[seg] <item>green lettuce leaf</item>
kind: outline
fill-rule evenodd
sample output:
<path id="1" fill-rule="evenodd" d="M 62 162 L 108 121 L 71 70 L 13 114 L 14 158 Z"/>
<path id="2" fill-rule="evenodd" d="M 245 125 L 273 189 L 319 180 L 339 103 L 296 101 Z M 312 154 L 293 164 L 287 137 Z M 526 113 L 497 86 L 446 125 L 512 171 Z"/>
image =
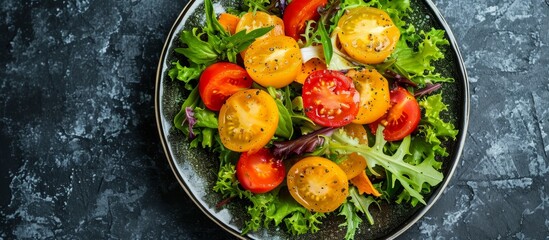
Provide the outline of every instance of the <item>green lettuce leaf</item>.
<path id="1" fill-rule="evenodd" d="M 383 137 L 383 131 L 384 127 L 380 125 L 377 130 L 375 143 L 372 147 L 358 143 L 356 139 L 347 136 L 343 130 L 336 131 L 328 142 L 328 148 L 330 153 L 343 154 L 350 154 L 354 152 L 366 158 L 369 171 L 376 175 L 380 175 L 375 171 L 375 167 L 379 165 L 392 174 L 393 178 L 392 186 L 397 180 L 409 195 L 425 205 L 426 203 L 421 193 L 424 183 L 432 186 L 437 186 L 443 179 L 443 175 L 434 168 L 428 161 L 424 161 L 417 165 L 413 165 L 404 161 L 404 159 L 409 153 L 411 137 L 405 137 L 394 154 L 390 155 L 385 154 L 384 149 L 387 142 Z"/>
<path id="2" fill-rule="evenodd" d="M 339 215 L 344 216 L 345 218 L 345 222 L 339 225 L 339 227 L 346 227 L 346 232 L 345 239 L 347 240 L 354 239 L 356 233 L 359 228 L 359 227 L 362 222 L 362 220 L 355 209 L 355 208 L 354 204 L 348 201 L 345 201 L 340 207 L 338 216 Z"/>
<path id="3" fill-rule="evenodd" d="M 196 84 L 193 80 L 197 80 L 200 76 L 202 71 L 205 69 L 205 65 L 201 65 L 194 63 L 190 63 L 189 67 L 181 65 L 179 61 L 177 61 L 171 64 L 174 66 L 169 70 L 168 75 L 172 80 L 177 79 L 185 83 L 185 88 L 188 90 L 192 90 Z"/>
<path id="4" fill-rule="evenodd" d="M 416 83 L 423 85 L 427 83 L 446 82 L 452 81 L 452 78 L 444 78 L 437 74 L 433 73 L 435 67 L 432 63 L 437 60 L 442 59 L 446 57 L 440 47 L 450 44 L 445 37 L 445 30 L 432 29 L 428 32 L 421 31 L 419 35 L 422 37 L 420 42 L 417 47 L 416 51 L 412 44 L 402 40 L 398 42 L 395 50 L 391 56 L 392 58 L 396 59 L 397 71 Z"/>
<path id="5" fill-rule="evenodd" d="M 449 122 L 444 122 L 441 117 L 441 112 L 448 110 L 446 104 L 442 100 L 442 93 L 431 95 L 432 96 L 427 97 L 419 102 L 420 106 L 425 110 L 425 114 L 421 121 L 420 130 L 421 133 L 425 134 L 427 142 L 431 143 L 440 144 L 442 139 L 455 139 L 458 133 L 453 124 Z"/>

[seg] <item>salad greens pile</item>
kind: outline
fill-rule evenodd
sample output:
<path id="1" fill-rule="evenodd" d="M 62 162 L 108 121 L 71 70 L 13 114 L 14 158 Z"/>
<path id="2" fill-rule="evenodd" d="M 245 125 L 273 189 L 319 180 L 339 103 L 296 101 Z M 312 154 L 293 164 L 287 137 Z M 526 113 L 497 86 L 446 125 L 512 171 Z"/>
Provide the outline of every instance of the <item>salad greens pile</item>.
<path id="1" fill-rule="evenodd" d="M 439 29 L 419 30 L 408 21 L 413 13 L 409 0 L 331 0 L 325 7 L 319 10 L 321 16 L 318 24 L 309 23 L 301 43 L 303 47 L 323 46 L 319 52 L 327 62 L 338 62 L 339 69 L 348 69 L 360 67 L 374 68 L 395 81 L 406 81 L 420 89 L 429 89 L 426 94 L 420 90 L 415 93 L 422 110 L 422 116 L 418 132 L 397 142 L 387 142 L 383 137 L 383 126 L 378 127 L 376 135 L 370 135 L 369 144 L 360 144 L 356 139 L 349 136 L 341 129 L 320 129 L 304 114 L 302 101 L 295 87 L 289 86 L 280 89 L 264 88 L 258 85 L 253 87 L 265 89 L 275 100 L 279 111 L 280 119 L 277 130 L 270 144 L 274 146 L 275 155 L 285 157 L 293 155 L 323 155 L 336 162 L 341 155 L 357 153 L 367 159 L 369 174 L 386 179 L 373 184 L 383 193 L 381 198 L 360 194 L 355 187 L 349 186 L 349 197 L 339 208 L 339 214 L 346 219 L 340 226 L 347 229 L 346 239 L 353 239 L 364 219 L 371 225 L 375 221 L 369 209 L 382 201 L 413 206 L 426 203 L 424 196 L 443 180 L 441 158 L 449 155 L 443 143 L 456 138 L 458 132 L 452 123 L 444 120 L 440 115 L 449 108 L 443 101 L 443 92 L 431 93 L 440 89 L 440 84 L 454 80 L 437 72 L 434 63 L 445 56 L 443 47 L 449 44 L 444 31 Z M 210 0 L 205 0 L 206 23 L 204 27 L 181 31 L 180 38 L 183 47 L 175 49 L 183 58 L 173 63 L 169 76 L 182 82 L 188 92 L 174 121 L 175 126 L 191 139 L 190 147 L 210 149 L 220 156 L 218 178 L 213 190 L 227 200 L 220 203 L 219 208 L 236 198 L 248 202 L 247 209 L 250 218 L 246 222 L 241 234 L 252 232 L 264 227 L 283 225 L 290 234 L 314 233 L 320 230 L 322 221 L 328 214 L 309 211 L 294 200 L 283 186 L 264 194 L 255 194 L 241 188 L 235 174 L 239 154 L 224 147 L 219 138 L 217 113 L 205 108 L 198 93 L 198 79 L 205 68 L 218 61 L 238 62 L 238 52 L 247 48 L 254 40 L 270 31 L 272 27 L 256 29 L 248 33 L 242 31 L 231 35 L 218 22 Z M 346 10 L 358 6 L 368 6 L 378 8 L 387 12 L 402 34 L 393 54 L 383 64 L 368 66 L 349 62 L 333 46 L 333 32 L 338 21 Z M 285 1 L 245 0 L 243 10 L 278 12 Z"/>

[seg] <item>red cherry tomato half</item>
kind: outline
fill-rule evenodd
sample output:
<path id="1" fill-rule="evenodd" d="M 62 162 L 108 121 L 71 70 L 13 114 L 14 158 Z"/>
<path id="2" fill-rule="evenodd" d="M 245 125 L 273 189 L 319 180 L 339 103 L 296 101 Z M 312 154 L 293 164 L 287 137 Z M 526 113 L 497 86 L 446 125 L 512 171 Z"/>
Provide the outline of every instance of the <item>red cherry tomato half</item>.
<path id="1" fill-rule="evenodd" d="M 306 115 L 314 122 L 322 126 L 335 127 L 345 126 L 355 119 L 358 112 L 358 107 L 360 100 L 359 94 L 355 88 L 352 80 L 341 72 L 325 70 L 319 70 L 310 74 L 303 84 L 302 93 L 303 102 Z"/>
<path id="2" fill-rule="evenodd" d="M 286 172 L 282 160 L 275 158 L 267 148 L 263 148 L 255 152 L 246 152 L 242 153 L 236 167 L 236 172 L 237 178 L 243 188 L 252 192 L 253 193 L 264 193 L 270 191 L 280 185 L 284 179 Z"/>
<path id="3" fill-rule="evenodd" d="M 219 111 L 226 100 L 233 94 L 240 90 L 249 88 L 253 85 L 253 81 L 248 74 L 245 69 L 235 64 L 227 62 L 218 62 L 207 67 L 203 72 L 199 80 L 199 93 L 206 107 L 211 110 L 215 111 Z"/>
<path id="4" fill-rule="evenodd" d="M 390 91 L 390 96 L 391 106 L 387 114 L 383 117 L 370 125 L 371 130 L 375 133 L 376 132 L 378 124 L 386 125 L 383 132 L 385 141 L 396 141 L 401 140 L 416 130 L 421 118 L 421 112 L 419 104 L 413 95 L 404 88 L 399 87 Z"/>
<path id="5" fill-rule="evenodd" d="M 285 30 L 286 35 L 292 37 L 297 40 L 299 40 L 301 36 L 299 35 L 305 32 L 306 22 L 310 20 L 317 20 L 320 16 L 318 12 L 318 8 L 327 4 L 327 0 L 292 0 L 290 4 L 289 3 L 284 12 L 283 18 Z"/>

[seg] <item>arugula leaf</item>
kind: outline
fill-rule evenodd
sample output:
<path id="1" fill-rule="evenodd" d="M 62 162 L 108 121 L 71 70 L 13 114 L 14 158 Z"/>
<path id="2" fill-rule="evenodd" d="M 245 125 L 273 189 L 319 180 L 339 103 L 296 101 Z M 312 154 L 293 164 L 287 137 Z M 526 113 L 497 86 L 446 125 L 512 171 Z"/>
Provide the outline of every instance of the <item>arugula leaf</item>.
<path id="1" fill-rule="evenodd" d="M 341 227 L 347 227 L 346 236 L 345 234 L 345 239 L 348 240 L 354 239 L 354 237 L 356 233 L 359 228 L 360 223 L 362 223 L 362 219 L 358 216 L 357 212 L 354 208 L 354 204 L 348 201 L 345 201 L 340 207 L 340 211 L 338 215 L 340 215 L 344 216 L 346 221 L 338 226 Z"/>
<path id="2" fill-rule="evenodd" d="M 385 154 L 383 150 L 387 142 L 383 137 L 383 131 L 384 127 L 380 125 L 376 133 L 376 139 L 375 144 L 371 147 L 361 144 L 355 139 L 347 136 L 343 130 L 336 131 L 332 136 L 332 141 L 328 141 L 328 148 L 331 153 L 342 154 L 350 154 L 354 152 L 366 158 L 368 164 L 368 168 L 374 175 L 380 175 L 374 169 L 375 166 L 379 165 L 392 174 L 394 178 L 391 184 L 394 185 L 397 179 L 404 189 L 409 193 L 411 197 L 416 198 L 420 203 L 427 204 L 420 192 L 424 184 L 428 184 L 432 186 L 438 185 L 443 179 L 443 175 L 434 168 L 427 160 L 417 165 L 411 165 L 403 160 L 409 153 L 411 137 L 409 136 L 404 138 L 396 152 L 392 155 Z"/>
<path id="3" fill-rule="evenodd" d="M 243 0 L 244 5 L 254 12 L 258 10 L 272 14 L 271 13 L 270 8 L 269 8 L 271 4 L 270 1 L 271 0 Z"/>
<path id="4" fill-rule="evenodd" d="M 366 196 L 359 193 L 356 187 L 353 187 L 349 188 L 349 194 L 351 197 L 349 201 L 353 203 L 357 211 L 361 212 L 366 215 L 367 221 L 372 225 L 374 224 L 374 220 L 373 217 L 369 211 L 369 208 L 371 204 L 376 203 L 375 199 L 371 196 L 369 194 L 366 198 Z"/>

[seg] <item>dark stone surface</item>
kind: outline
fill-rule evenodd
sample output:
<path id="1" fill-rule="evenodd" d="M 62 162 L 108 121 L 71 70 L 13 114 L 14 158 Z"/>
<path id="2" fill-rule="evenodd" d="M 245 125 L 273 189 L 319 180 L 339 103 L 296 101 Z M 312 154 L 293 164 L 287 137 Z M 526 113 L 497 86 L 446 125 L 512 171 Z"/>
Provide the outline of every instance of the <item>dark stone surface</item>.
<path id="1" fill-rule="evenodd" d="M 154 83 L 158 57 L 168 30 L 187 1 L 115 1 L 93 0 L 41 1 L 2 0 L 0 7 L 0 239 L 45 238 L 134 238 L 225 239 L 230 237 L 199 211 L 177 183 L 165 159 L 158 139 L 154 116 Z M 469 134 L 460 165 L 448 189 L 436 205 L 415 225 L 403 235 L 402 239 L 472 239 L 499 238 L 542 239 L 549 234 L 548 155 L 549 145 L 549 5 L 546 1 L 434 0 L 451 26 L 458 41 L 469 72 L 472 104 Z"/>

